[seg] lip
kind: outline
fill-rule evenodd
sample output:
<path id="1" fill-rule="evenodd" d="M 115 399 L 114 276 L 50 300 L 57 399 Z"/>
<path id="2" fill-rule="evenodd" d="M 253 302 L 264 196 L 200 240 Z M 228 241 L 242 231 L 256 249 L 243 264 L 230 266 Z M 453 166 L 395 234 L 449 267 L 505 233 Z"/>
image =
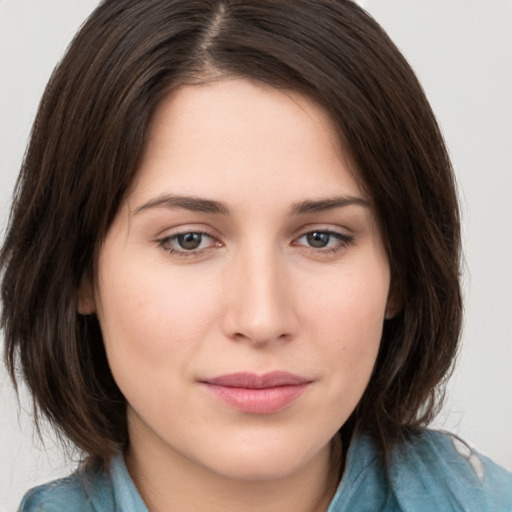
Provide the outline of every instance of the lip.
<path id="1" fill-rule="evenodd" d="M 312 382 L 312 380 L 284 371 L 276 371 L 259 375 L 247 372 L 237 372 L 199 381 L 208 391 L 227 404 L 243 412 L 254 414 L 271 414 L 279 412 L 288 406 L 303 394 L 303 393 Z"/>

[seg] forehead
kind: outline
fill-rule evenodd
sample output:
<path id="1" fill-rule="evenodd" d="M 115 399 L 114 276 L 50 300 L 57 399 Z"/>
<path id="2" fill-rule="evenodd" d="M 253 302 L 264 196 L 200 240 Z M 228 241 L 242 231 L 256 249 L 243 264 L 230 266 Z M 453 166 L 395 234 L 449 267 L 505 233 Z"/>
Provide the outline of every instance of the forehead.
<path id="1" fill-rule="evenodd" d="M 229 195 L 230 190 L 249 194 L 261 186 L 294 195 L 304 195 L 306 188 L 311 194 L 330 195 L 345 193 L 361 195 L 361 191 L 354 179 L 347 155 L 343 150 L 333 123 L 326 111 L 311 99 L 297 92 L 279 90 L 261 83 L 242 78 L 220 80 L 205 84 L 179 87 L 167 95 L 157 107 L 149 127 L 146 144 L 132 192 L 137 200 L 160 193 L 164 187 L 178 188 L 172 193 L 209 195 L 214 194 Z"/>

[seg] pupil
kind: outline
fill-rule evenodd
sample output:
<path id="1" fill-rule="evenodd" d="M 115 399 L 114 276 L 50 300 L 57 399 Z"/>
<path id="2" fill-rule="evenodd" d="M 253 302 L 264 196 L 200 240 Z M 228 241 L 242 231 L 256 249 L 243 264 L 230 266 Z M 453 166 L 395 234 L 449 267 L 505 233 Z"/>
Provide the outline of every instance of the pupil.
<path id="1" fill-rule="evenodd" d="M 197 249 L 201 243 L 202 239 L 202 235 L 199 233 L 186 233 L 178 236 L 177 240 L 179 244 L 183 249 L 190 250 Z"/>
<path id="2" fill-rule="evenodd" d="M 307 235 L 307 240 L 309 245 L 316 248 L 326 247 L 330 238 L 330 234 L 323 232 L 312 232 Z"/>

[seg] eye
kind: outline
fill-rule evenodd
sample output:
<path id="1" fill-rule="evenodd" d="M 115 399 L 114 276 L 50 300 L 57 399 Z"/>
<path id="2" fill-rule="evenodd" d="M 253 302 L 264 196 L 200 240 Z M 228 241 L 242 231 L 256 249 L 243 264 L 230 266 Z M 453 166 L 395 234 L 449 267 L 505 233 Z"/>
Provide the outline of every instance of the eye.
<path id="1" fill-rule="evenodd" d="M 191 250 L 198 249 L 201 245 L 203 241 L 203 237 L 204 237 L 203 233 L 189 232 L 191 233 L 187 233 L 176 235 L 176 242 L 179 246 L 181 248 L 185 250 Z"/>
<path id="2" fill-rule="evenodd" d="M 316 231 L 314 232 L 308 233 L 304 236 L 308 244 L 312 247 L 317 248 L 321 248 L 326 247 L 329 243 L 331 239 L 331 234 L 327 232 L 322 232 Z"/>
<path id="3" fill-rule="evenodd" d="M 183 256 L 194 255 L 213 247 L 222 245 L 207 233 L 195 231 L 189 231 L 187 232 L 177 233 L 159 240 L 158 243 L 163 249 L 172 254 Z"/>
<path id="4" fill-rule="evenodd" d="M 333 231 L 327 230 L 315 230 L 302 234 L 294 243 L 294 245 L 301 245 L 314 250 L 319 250 L 323 252 L 327 252 L 336 251 L 346 247 L 353 242 L 353 237 Z"/>

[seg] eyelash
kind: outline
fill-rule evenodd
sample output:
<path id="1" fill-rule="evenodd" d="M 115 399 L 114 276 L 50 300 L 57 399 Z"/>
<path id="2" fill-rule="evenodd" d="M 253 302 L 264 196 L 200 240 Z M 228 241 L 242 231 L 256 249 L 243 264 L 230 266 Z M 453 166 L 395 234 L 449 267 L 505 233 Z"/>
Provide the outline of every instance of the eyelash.
<path id="1" fill-rule="evenodd" d="M 158 246 L 173 256 L 184 258 L 190 258 L 199 257 L 216 247 L 221 247 L 222 243 L 215 240 L 213 236 L 206 232 L 190 230 L 177 233 L 157 240 Z M 292 241 L 292 246 L 301 246 L 313 254 L 330 255 L 335 254 L 353 244 L 354 237 L 331 230 L 321 229 L 309 230 L 302 233 Z M 206 248 L 192 249 L 188 250 L 183 248 L 179 249 L 174 248 L 171 244 L 179 239 L 178 238 L 187 235 L 199 235 L 201 238 L 200 243 L 203 243 L 203 237 L 210 238 L 214 243 Z M 312 234 L 326 235 L 330 238 L 327 243 L 330 243 L 332 238 L 338 241 L 332 246 L 319 247 L 317 248 L 298 243 L 298 240 Z"/>

